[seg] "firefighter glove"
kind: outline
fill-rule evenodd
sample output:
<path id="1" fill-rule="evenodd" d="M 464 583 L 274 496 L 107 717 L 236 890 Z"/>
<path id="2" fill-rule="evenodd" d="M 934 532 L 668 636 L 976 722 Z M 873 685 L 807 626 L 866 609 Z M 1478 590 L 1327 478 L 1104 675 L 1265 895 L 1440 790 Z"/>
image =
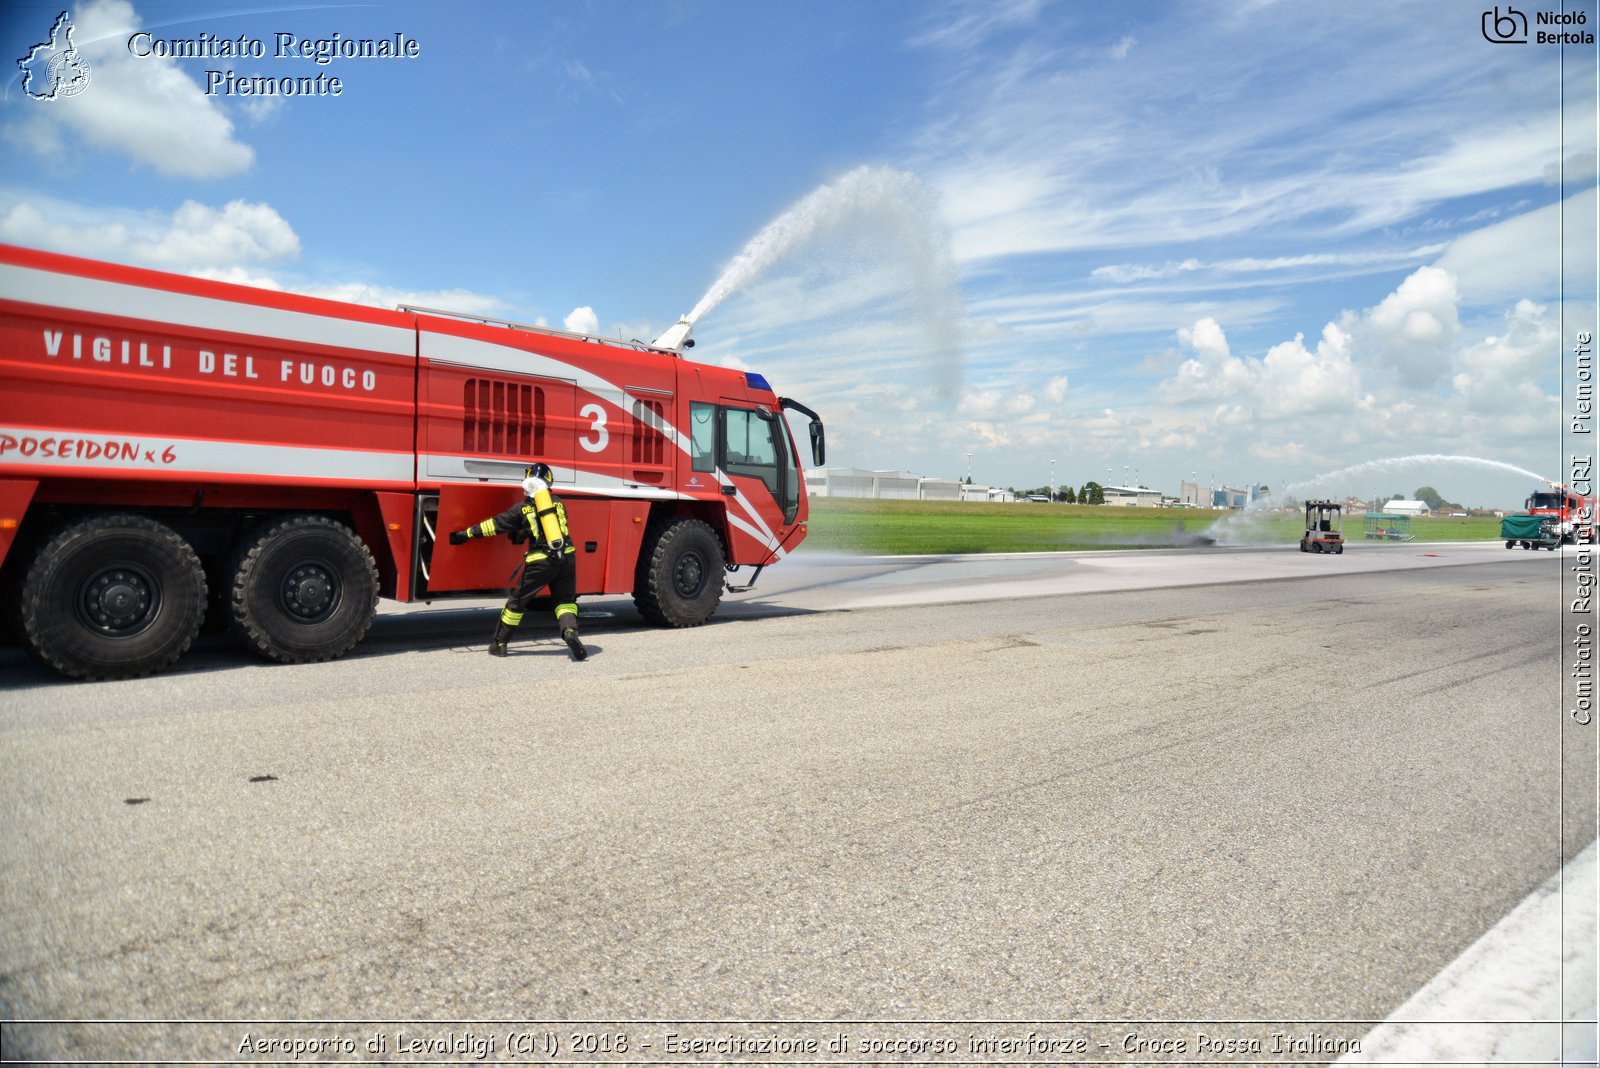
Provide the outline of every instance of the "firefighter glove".
<path id="1" fill-rule="evenodd" d="M 465 531 L 456 531 L 450 533 L 449 540 L 452 545 L 460 545 L 466 543 L 469 539 L 470 535 Z"/>

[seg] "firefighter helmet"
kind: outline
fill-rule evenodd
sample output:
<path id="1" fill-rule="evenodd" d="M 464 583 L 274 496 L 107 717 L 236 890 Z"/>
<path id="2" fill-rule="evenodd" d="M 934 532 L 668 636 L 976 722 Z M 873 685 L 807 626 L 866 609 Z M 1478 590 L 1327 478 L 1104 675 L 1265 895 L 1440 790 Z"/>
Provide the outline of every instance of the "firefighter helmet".
<path id="1" fill-rule="evenodd" d="M 554 474 L 549 465 L 543 462 L 536 462 L 528 467 L 525 471 L 525 478 L 522 485 L 526 496 L 532 498 L 542 490 L 547 490 L 554 484 Z"/>

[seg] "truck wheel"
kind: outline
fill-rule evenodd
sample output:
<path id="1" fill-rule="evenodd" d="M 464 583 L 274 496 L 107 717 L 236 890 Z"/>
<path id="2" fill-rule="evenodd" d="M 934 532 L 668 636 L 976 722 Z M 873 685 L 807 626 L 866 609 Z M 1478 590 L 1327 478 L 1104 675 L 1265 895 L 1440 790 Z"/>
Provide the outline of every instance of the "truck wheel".
<path id="1" fill-rule="evenodd" d="M 369 550 L 347 527 L 323 516 L 301 515 L 272 522 L 240 547 L 234 561 L 230 591 L 231 628 L 244 645 L 271 660 L 284 663 L 307 663 L 337 658 L 350 650 L 365 636 L 375 615 L 378 584 L 377 568 Z"/>
<path id="2" fill-rule="evenodd" d="M 1513 549 L 1517 543 L 1514 540 L 1508 540 L 1505 544 L 1505 549 Z"/>
<path id="3" fill-rule="evenodd" d="M 634 593 L 635 606 L 647 620 L 658 625 L 681 628 L 700 625 L 713 614 L 720 600 L 725 574 L 725 559 L 720 542 L 709 525 L 698 519 L 679 518 L 652 527 L 641 555 Z"/>
<path id="4" fill-rule="evenodd" d="M 164 669 L 191 646 L 205 612 L 207 589 L 201 562 L 189 544 L 167 526 L 139 515 L 111 515 L 84 519 L 63 529 L 36 554 L 22 583 L 20 611 L 24 643 L 42 663 L 66 676 L 83 679 L 132 678 Z"/>

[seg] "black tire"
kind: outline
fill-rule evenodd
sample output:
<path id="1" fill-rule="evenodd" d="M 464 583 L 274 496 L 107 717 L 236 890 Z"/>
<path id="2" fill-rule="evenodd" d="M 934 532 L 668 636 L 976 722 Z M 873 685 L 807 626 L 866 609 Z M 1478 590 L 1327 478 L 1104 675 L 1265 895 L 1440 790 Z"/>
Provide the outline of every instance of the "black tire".
<path id="1" fill-rule="evenodd" d="M 370 629 L 376 610 L 378 583 L 377 567 L 369 550 L 350 529 L 325 516 L 300 515 L 271 522 L 243 543 L 235 556 L 230 587 L 231 629 L 244 645 L 268 659 L 283 663 L 309 663 L 337 658 L 352 649 Z"/>
<path id="2" fill-rule="evenodd" d="M 641 554 L 634 592 L 634 604 L 646 620 L 657 625 L 679 628 L 698 626 L 711 617 L 720 601 L 725 577 L 725 557 L 720 541 L 710 526 L 698 519 L 678 518 L 651 525 Z"/>
<path id="3" fill-rule="evenodd" d="M 189 544 L 169 527 L 140 515 L 107 515 L 79 520 L 62 530 L 38 551 L 28 569 L 21 588 L 20 611 L 24 645 L 45 665 L 66 676 L 81 679 L 130 678 L 159 671 L 171 665 L 193 643 L 205 611 L 207 587 L 201 562 Z"/>
<path id="4" fill-rule="evenodd" d="M 1505 549 L 1513 549 L 1517 543 L 1514 540 L 1508 540 L 1505 544 Z"/>

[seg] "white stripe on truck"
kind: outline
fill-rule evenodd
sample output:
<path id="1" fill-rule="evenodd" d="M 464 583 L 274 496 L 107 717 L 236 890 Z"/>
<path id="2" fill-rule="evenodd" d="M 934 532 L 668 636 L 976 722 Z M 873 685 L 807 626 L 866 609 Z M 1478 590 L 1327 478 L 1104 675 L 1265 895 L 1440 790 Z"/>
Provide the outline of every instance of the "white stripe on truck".
<path id="1" fill-rule="evenodd" d="M 411 327 L 379 324 L 206 297 L 7 264 L 0 264 L 0 295 L 7 299 L 56 308 L 194 328 L 203 331 L 229 332 L 317 345 L 365 350 L 407 357 L 415 356 L 415 332 Z"/>

